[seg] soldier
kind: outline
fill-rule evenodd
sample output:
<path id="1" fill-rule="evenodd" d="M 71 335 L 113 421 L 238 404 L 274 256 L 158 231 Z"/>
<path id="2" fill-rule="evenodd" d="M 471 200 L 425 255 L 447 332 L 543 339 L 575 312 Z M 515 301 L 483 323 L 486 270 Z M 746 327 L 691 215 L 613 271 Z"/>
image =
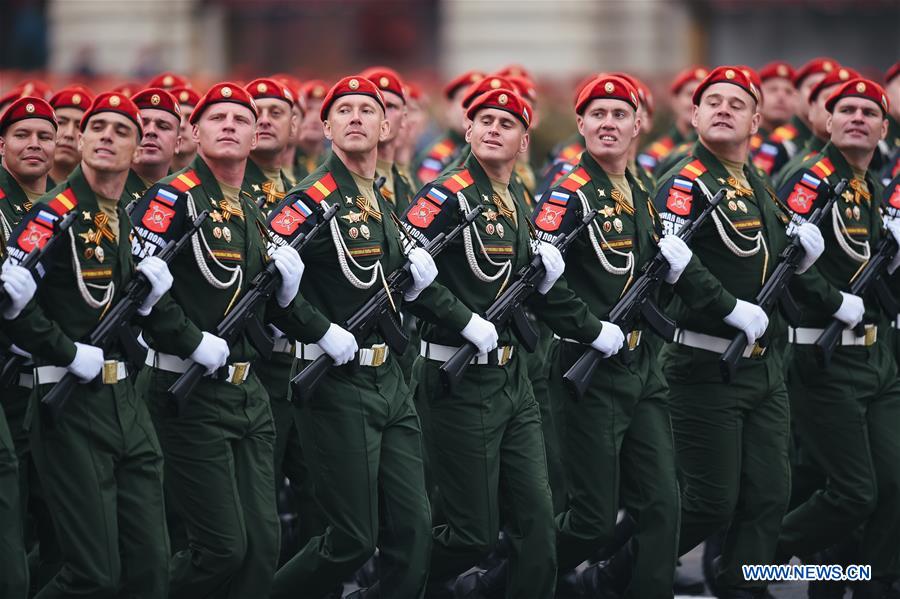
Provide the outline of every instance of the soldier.
<path id="1" fill-rule="evenodd" d="M 265 265 L 268 236 L 256 202 L 240 189 L 248 156 L 256 144 L 256 105 L 248 93 L 236 84 L 225 82 L 214 85 L 201 99 L 191 116 L 192 134 L 200 149 L 191 166 L 151 187 L 134 209 L 135 230 L 142 243 L 135 243 L 136 252 L 151 252 L 182 235 L 185 223 L 205 209 L 210 215 L 185 250 L 173 259 L 172 268 L 176 281 L 172 289 L 173 306 L 162 315 L 171 320 L 174 331 L 149 338 L 147 401 L 164 452 L 167 495 L 184 524 L 188 546 L 172 557 L 171 597 L 266 597 L 277 564 L 279 526 L 274 493 L 273 452 L 275 433 L 268 397 L 250 363 L 257 355 L 244 333 L 230 344 L 210 333 Z M 254 317 L 285 330 L 304 266 L 294 250 L 285 246 L 270 256 L 282 278 L 269 302 Z M 180 411 L 166 391 L 193 363 L 201 365 L 209 376 L 202 377 Z"/>
<path id="2" fill-rule="evenodd" d="M 196 155 L 197 149 L 191 134 L 191 127 L 189 122 L 190 116 L 200 99 L 199 95 L 194 89 L 187 87 L 176 87 L 171 90 L 172 95 L 178 100 L 180 106 L 181 120 L 179 131 L 179 139 L 171 166 L 173 172 L 179 171 L 187 167 L 193 160 Z"/>
<path id="3" fill-rule="evenodd" d="M 10 237 L 10 260 L 18 261 L 47 241 L 59 219 L 72 210 L 79 214 L 55 253 L 44 260 L 38 293 L 19 318 L 5 325 L 11 340 L 34 356 L 35 401 L 42 397 L 67 373 L 73 373 L 83 384 L 77 386 L 62 418 L 53 424 L 33 405 L 32 452 L 62 553 L 62 568 L 37 595 L 40 599 L 78 595 L 97 597 L 127 596 L 165 598 L 168 592 L 168 537 L 166 533 L 162 481 L 162 457 L 145 403 L 135 395 L 121 347 L 103 349 L 84 343 L 103 313 L 121 297 L 121 291 L 135 272 L 130 251 L 131 224 L 123 208 L 122 197 L 130 163 L 141 136 L 138 109 L 125 95 L 104 92 L 96 97 L 81 121 L 79 143 L 84 159 L 67 180 L 39 200 Z M 170 331 L 173 322 L 162 316 L 172 278 L 164 262 L 151 256 L 137 266 L 151 284 L 151 292 L 138 310 L 138 321 L 155 335 Z"/>
<path id="4" fill-rule="evenodd" d="M 294 134 L 289 140 L 280 159 L 282 171 L 287 180 L 290 188 L 301 180 L 295 177 L 295 166 L 297 159 L 297 144 L 300 128 L 305 112 L 305 108 L 301 81 L 293 76 L 285 74 L 278 74 L 270 77 L 288 88 L 294 100 L 292 109 L 293 117 L 296 121 L 296 126 L 294 130 Z"/>
<path id="5" fill-rule="evenodd" d="M 144 133 L 126 182 L 126 193 L 130 204 L 140 199 L 149 187 L 169 174 L 169 170 L 181 139 L 181 112 L 179 103 L 170 93 L 161 88 L 147 88 L 134 95 L 131 100 L 139 107 Z"/>
<path id="6" fill-rule="evenodd" d="M 244 175 L 243 190 L 254 198 L 263 210 L 265 217 L 283 199 L 288 188 L 288 180 L 282 168 L 282 161 L 285 150 L 297 133 L 298 123 L 293 108 L 295 103 L 293 94 L 287 86 L 271 78 L 262 78 L 251 81 L 245 88 L 256 103 L 259 113 L 257 124 L 258 134 L 258 142 L 251 152 Z"/>
<path id="7" fill-rule="evenodd" d="M 778 559 L 783 561 L 794 555 L 807 557 L 843 540 L 862 524 L 859 560 L 872 566 L 872 581 L 858 584 L 853 597 L 885 597 L 892 580 L 900 574 L 900 513 L 900 442 L 895 432 L 900 429 L 900 383 L 888 332 L 888 318 L 895 319 L 897 314 L 886 314 L 873 295 L 859 297 L 840 291 L 853 310 L 836 316 L 847 324 L 827 368 L 819 367 L 813 346 L 833 313 L 820 305 L 803 303 L 801 326 L 789 332 L 793 348 L 791 397 L 799 442 L 826 474 L 825 485 L 784 517 L 778 542 Z M 844 83 L 831 94 L 824 106 L 831 115 L 828 124 L 830 143 L 789 178 L 778 193 L 801 223 L 828 189 L 842 178 L 851 183 L 834 205 L 827 229 L 825 253 L 817 268 L 834 288 L 845 290 L 871 256 L 873 249 L 885 234 L 900 239 L 900 221 L 889 218 L 883 231 L 880 206 L 882 189 L 876 174 L 868 169 L 878 143 L 887 133 L 888 100 L 882 87 L 870 80 L 855 78 Z M 859 337 L 853 330 L 861 321 L 866 333 Z M 892 273 L 900 261 L 897 257 L 887 270 Z"/>
<path id="8" fill-rule="evenodd" d="M 760 91 L 765 100 L 760 112 L 762 120 L 757 134 L 764 140 L 778 127 L 787 123 L 796 112 L 798 97 L 797 91 L 793 84 L 794 70 L 791 65 L 783 61 L 772 61 L 758 70 L 761 81 Z M 751 151 L 758 149 L 751 146 Z"/>
<path id="9" fill-rule="evenodd" d="M 79 124 L 84 113 L 89 107 L 93 100 L 93 95 L 89 90 L 81 86 L 73 85 L 62 89 L 52 96 L 49 101 L 54 110 L 58 124 L 56 144 L 49 176 L 52 181 L 64 181 L 81 160 L 81 155 L 78 149 L 77 138 Z"/>
<path id="10" fill-rule="evenodd" d="M 339 212 L 329 224 L 330 232 L 315 239 L 303 253 L 311 268 L 304 286 L 302 313 L 308 316 L 308 324 L 297 333 L 298 370 L 327 353 L 335 363 L 306 401 L 294 404 L 305 456 L 309 457 L 313 486 L 327 526 L 323 534 L 310 540 L 276 575 L 272 598 L 321 597 L 337 588 L 380 548 L 379 582 L 369 595 L 402 599 L 421 597 L 425 586 L 431 542 L 431 515 L 425 491 L 420 424 L 397 361 L 377 330 L 358 340 L 341 325 L 383 285 L 384 277 L 409 259 L 414 285 L 404 293 L 404 300 L 413 304 L 432 300 L 428 287 L 437 273 L 429 253 L 417 247 L 404 256 L 396 227 L 385 201 L 374 188 L 378 142 L 390 136 L 384 101 L 377 85 L 357 75 L 338 80 L 325 97 L 319 114 L 333 149 L 323 164 L 290 193 L 269 218 L 271 228 L 286 239 L 296 235 L 315 205 L 340 205 Z"/>
<path id="11" fill-rule="evenodd" d="M 319 117 L 321 106 L 328 89 L 327 84 L 321 80 L 309 80 L 304 83 L 301 90 L 304 105 L 306 109 L 298 128 L 297 141 L 297 147 L 293 171 L 293 179 L 300 181 L 317 168 L 324 158 L 325 154 L 325 139 L 322 122 Z"/>
<path id="12" fill-rule="evenodd" d="M 888 117 L 889 128 L 886 138 L 879 143 L 879 149 L 882 157 L 881 162 L 882 166 L 881 179 L 885 186 L 893 178 L 900 174 L 900 60 L 885 73 L 885 90 L 888 96 L 891 111 Z"/>
<path id="13" fill-rule="evenodd" d="M 395 161 L 401 174 L 409 180 L 413 179 L 411 173 L 412 164 L 418 145 L 429 125 L 429 117 L 427 107 L 428 98 L 424 94 L 420 85 L 414 82 L 407 81 L 407 126 L 396 154 Z"/>

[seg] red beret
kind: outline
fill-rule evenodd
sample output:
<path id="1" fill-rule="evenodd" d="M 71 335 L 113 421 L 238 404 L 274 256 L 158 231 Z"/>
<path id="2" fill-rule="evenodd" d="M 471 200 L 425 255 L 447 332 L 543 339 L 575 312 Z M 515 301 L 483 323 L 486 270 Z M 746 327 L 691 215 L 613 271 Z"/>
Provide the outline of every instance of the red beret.
<path id="1" fill-rule="evenodd" d="M 196 106 L 200 100 L 200 95 L 195 89 L 186 87 L 175 87 L 168 91 L 175 97 L 182 106 Z"/>
<path id="2" fill-rule="evenodd" d="M 305 106 L 301 92 L 302 82 L 297 78 L 289 74 L 283 73 L 277 73 L 279 74 L 272 75 L 271 78 L 287 87 L 291 92 L 293 96 L 295 104 L 299 106 L 301 109 L 305 110 Z"/>
<path id="3" fill-rule="evenodd" d="M 181 111 L 179 103 L 171 93 L 161 88 L 147 88 L 134 95 L 131 99 L 139 109 L 156 109 L 168 112 L 174 116 L 180 121 L 181 117 Z"/>
<path id="4" fill-rule="evenodd" d="M 534 82 L 524 76 L 511 75 L 504 76 L 513 84 L 515 91 L 533 105 L 537 102 L 537 91 Z"/>
<path id="5" fill-rule="evenodd" d="M 693 66 L 679 72 L 673 80 L 670 86 L 670 93 L 674 95 L 678 93 L 686 84 L 692 81 L 702 81 L 710 73 L 705 67 L 697 66 Z"/>
<path id="6" fill-rule="evenodd" d="M 502 88 L 495 89 L 477 96 L 469 106 L 466 113 L 466 117 L 473 121 L 476 114 L 480 109 L 487 108 L 494 108 L 508 112 L 517 118 L 524 126 L 526 130 L 529 128 L 532 114 L 532 109 L 526 100 L 510 89 Z"/>
<path id="7" fill-rule="evenodd" d="M 515 89 L 514 83 L 506 77 L 492 75 L 481 79 L 470 85 L 465 92 L 461 103 L 464 108 L 468 107 L 476 97 L 486 92 L 502 88 L 511 89 Z"/>
<path id="8" fill-rule="evenodd" d="M 41 98 L 29 96 L 24 96 L 14 101 L 5 111 L 0 118 L 0 135 L 12 124 L 16 122 L 28 119 L 36 118 L 48 120 L 56 130 L 58 126 L 53 109 L 49 103 Z"/>
<path id="9" fill-rule="evenodd" d="M 449 100 L 461 88 L 467 88 L 474 83 L 484 78 L 485 76 L 484 72 L 472 70 L 474 71 L 468 71 L 458 76 L 447 83 L 444 88 L 443 92 L 445 97 Z"/>
<path id="10" fill-rule="evenodd" d="M 93 99 L 93 93 L 85 87 L 80 85 L 70 85 L 58 91 L 50 98 L 49 103 L 54 109 L 67 108 L 75 108 L 84 111 L 88 109 Z"/>
<path id="11" fill-rule="evenodd" d="M 703 93 L 710 85 L 721 82 L 736 85 L 748 93 L 758 103 L 761 96 L 759 90 L 753 82 L 749 72 L 745 72 L 747 68 L 738 66 L 721 66 L 716 68 L 707 75 L 696 88 L 692 97 L 692 101 L 694 105 L 699 105 Z"/>
<path id="12" fill-rule="evenodd" d="M 186 77 L 170 72 L 164 72 L 151 79 L 147 84 L 147 88 L 161 88 L 166 90 L 170 90 L 177 87 L 192 87 L 189 81 Z"/>
<path id="13" fill-rule="evenodd" d="M 38 97 L 45 100 L 49 98 L 51 94 L 51 89 L 47 84 L 39 80 L 27 80 L 21 82 L 0 98 L 0 108 L 16 99 L 27 96 L 34 97 Z"/>
<path id="14" fill-rule="evenodd" d="M 848 67 L 840 67 L 831 71 L 819 82 L 810 90 L 808 101 L 813 102 L 822 92 L 826 88 L 840 84 L 849 80 L 861 77 L 856 71 Z"/>
<path id="15" fill-rule="evenodd" d="M 80 123 L 80 131 L 84 131 L 90 118 L 99 113 L 106 112 L 114 112 L 122 115 L 134 122 L 138 130 L 139 136 L 143 135 L 142 127 L 138 108 L 133 101 L 123 94 L 116 92 L 104 92 L 97 95 L 89 108 L 82 116 Z"/>
<path id="16" fill-rule="evenodd" d="M 191 125 L 196 123 L 206 108 L 213 104 L 223 102 L 235 103 L 246 107 L 252 112 L 254 117 L 258 117 L 258 110 L 253 99 L 245 89 L 236 83 L 230 82 L 221 82 L 216 84 L 212 87 L 203 95 L 189 118 Z"/>
<path id="17" fill-rule="evenodd" d="M 422 89 L 420 85 L 416 83 L 411 81 L 407 81 L 406 88 L 408 96 L 412 99 L 417 101 L 423 99 L 423 93 Z"/>
<path id="18" fill-rule="evenodd" d="M 809 61 L 795 71 L 793 79 L 794 85 L 799 88 L 804 79 L 811 75 L 819 73 L 827 74 L 832 71 L 838 69 L 840 65 L 836 60 L 825 57 L 817 57 Z"/>
<path id="19" fill-rule="evenodd" d="M 637 92 L 640 102 L 651 116 L 654 111 L 654 105 L 652 93 L 648 87 L 638 78 L 628 73 L 622 72 L 614 72 L 608 74 L 612 76 L 622 78 L 633 86 Z"/>
<path id="20" fill-rule="evenodd" d="M 516 64 L 508 65 L 500 69 L 493 74 L 504 77 L 520 77 L 533 82 L 535 80 L 532 76 L 523 66 Z"/>
<path id="21" fill-rule="evenodd" d="M 789 63 L 782 61 L 773 61 L 763 66 L 759 71 L 759 75 L 762 81 L 777 78 L 784 78 L 793 83 L 795 72 L 793 68 Z"/>
<path id="22" fill-rule="evenodd" d="M 867 99 L 879 106 L 886 116 L 889 110 L 889 102 L 885 91 L 880 85 L 870 80 L 861 78 L 854 78 L 844 83 L 831 94 L 826 102 L 826 108 L 830 113 L 833 112 L 835 105 L 840 98 L 849 97 L 858 97 Z"/>
<path id="23" fill-rule="evenodd" d="M 759 92 L 761 85 L 762 81 L 758 71 L 746 65 L 736 65 L 750 80 L 754 85 Z"/>
<path id="24" fill-rule="evenodd" d="M 361 76 L 373 82 L 380 90 L 391 92 L 399 96 L 404 103 L 406 103 L 405 85 L 397 72 L 388 67 L 372 67 L 362 72 Z"/>
<path id="25" fill-rule="evenodd" d="M 891 82 L 895 78 L 900 75 L 900 61 L 898 61 L 887 70 L 885 76 L 885 83 L 887 84 Z"/>
<path id="26" fill-rule="evenodd" d="M 385 111 L 385 104 L 379 88 L 372 81 L 360 76 L 354 76 L 350 77 L 345 77 L 338 81 L 329 91 L 323 101 L 320 112 L 320 117 L 323 121 L 327 120 L 328 112 L 331 106 L 338 98 L 349 95 L 364 95 L 373 98 Z"/>
<path id="27" fill-rule="evenodd" d="M 612 99 L 624 101 L 637 111 L 639 103 L 638 92 L 634 86 L 623 77 L 604 74 L 597 77 L 590 83 L 583 88 L 576 101 L 575 108 L 576 114 L 581 115 L 589 103 L 594 99 Z"/>
<path id="28" fill-rule="evenodd" d="M 132 96 L 138 91 L 144 87 L 141 84 L 133 82 L 127 82 L 116 86 L 109 91 L 118 93 L 126 96 L 130 98 Z"/>
<path id="29" fill-rule="evenodd" d="M 294 104 L 294 95 L 291 91 L 288 86 L 272 78 L 259 78 L 253 80 L 245 86 L 246 90 L 254 100 L 265 98 L 279 99 L 287 103 L 292 107 Z"/>
<path id="30" fill-rule="evenodd" d="M 318 79 L 305 81 L 301 88 L 301 94 L 305 101 L 316 100 L 322 101 L 329 90 L 329 86 L 325 81 Z"/>

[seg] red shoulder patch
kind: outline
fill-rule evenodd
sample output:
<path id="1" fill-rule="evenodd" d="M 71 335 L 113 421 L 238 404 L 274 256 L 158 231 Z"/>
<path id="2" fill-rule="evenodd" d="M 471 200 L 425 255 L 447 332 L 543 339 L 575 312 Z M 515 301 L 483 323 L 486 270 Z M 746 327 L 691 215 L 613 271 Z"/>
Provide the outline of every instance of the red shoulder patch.
<path id="1" fill-rule="evenodd" d="M 800 214 L 807 214 L 811 209 L 818 195 L 816 190 L 811 189 L 799 180 L 795 185 L 787 200 L 788 207 L 794 212 Z"/>
<path id="2" fill-rule="evenodd" d="M 433 222 L 435 218 L 440 212 L 440 208 L 427 200 L 423 197 L 419 197 L 416 202 L 408 211 L 406 216 L 408 221 L 414 226 L 418 228 L 427 228 Z"/>
<path id="3" fill-rule="evenodd" d="M 561 225 L 563 217 L 568 207 L 552 204 L 546 201 L 542 206 L 540 211 L 535 220 L 535 225 L 540 229 L 547 232 L 552 232 L 557 230 Z"/>
<path id="4" fill-rule="evenodd" d="M 27 224 L 17 239 L 17 245 L 24 251 L 28 253 L 36 249 L 42 249 L 53 233 L 53 228 L 43 225 L 38 219 L 32 219 Z"/>
<path id="5" fill-rule="evenodd" d="M 168 230 L 172 219 L 175 214 L 175 210 L 154 199 L 150 203 L 140 222 L 149 230 L 158 233 L 163 233 Z"/>
<path id="6" fill-rule="evenodd" d="M 270 221 L 270 225 L 273 230 L 278 233 L 285 236 L 291 236 L 296 230 L 306 219 L 306 217 L 293 209 L 290 205 L 283 207 L 281 211 Z"/>
<path id="7" fill-rule="evenodd" d="M 687 216 L 691 213 L 692 203 L 692 193 L 683 191 L 673 187 L 669 191 L 666 206 L 669 211 L 679 216 Z"/>

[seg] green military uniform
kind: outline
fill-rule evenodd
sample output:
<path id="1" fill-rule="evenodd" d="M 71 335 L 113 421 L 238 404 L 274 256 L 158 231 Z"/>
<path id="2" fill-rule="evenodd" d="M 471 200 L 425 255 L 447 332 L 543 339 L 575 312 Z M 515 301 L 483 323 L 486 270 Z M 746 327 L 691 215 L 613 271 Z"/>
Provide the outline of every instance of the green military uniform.
<path id="1" fill-rule="evenodd" d="M 169 545 L 166 531 L 162 482 L 163 467 L 161 451 L 145 404 L 135 394 L 119 349 L 106 350 L 103 385 L 78 385 L 61 419 L 55 426 L 41 418 L 37 406 L 33 406 L 32 451 L 46 501 L 50 509 L 62 554 L 62 567 L 37 596 L 43 598 L 83 595 L 95 597 L 121 595 L 167 598 Z M 57 250 L 43 265 L 46 270 L 35 299 L 20 317 L 6 326 L 13 341 L 34 355 L 36 400 L 46 394 L 77 353 L 73 340 L 85 340 L 108 306 L 115 303 L 134 271 L 128 239 L 132 229 L 121 198 L 108 200 L 107 213 L 78 167 L 61 186 L 43 196 L 13 234 L 20 259 L 50 230 L 43 224 L 73 209 L 79 215 Z M 139 320 L 155 334 L 170 331 L 170 325 L 159 309 L 171 303 L 165 295 L 149 316 Z"/>
<path id="2" fill-rule="evenodd" d="M 430 546 L 431 514 L 425 493 L 421 431 L 410 393 L 397 362 L 376 330 L 359 342 L 358 363 L 330 369 L 309 400 L 296 408 L 304 456 L 308 458 L 317 501 L 327 527 L 323 534 L 310 540 L 275 576 L 272 598 L 321 597 L 355 572 L 379 547 L 380 597 L 419 598 L 424 590 Z M 316 203 L 341 206 L 329 227 L 303 251 L 306 268 L 298 310 L 308 316 L 308 323 L 297 331 L 299 371 L 322 352 L 316 344 L 334 322 L 340 325 L 382 286 L 383 277 L 405 263 L 396 226 L 383 199 L 374 192 L 374 179 L 357 181 L 339 158 L 331 153 L 322 166 L 295 187 L 269 218 L 270 228 L 286 238 L 295 236 Z M 414 303 L 429 301 L 427 289 Z"/>
<path id="3" fill-rule="evenodd" d="M 555 166 L 560 163 L 568 163 L 575 164 L 579 160 L 581 155 L 585 148 L 585 142 L 584 137 L 577 131 L 561 142 L 557 143 L 548 153 L 546 162 L 542 169 L 542 176 L 546 176 L 549 171 Z"/>
<path id="4" fill-rule="evenodd" d="M 872 577 L 892 579 L 900 573 L 900 512 L 900 436 L 900 382 L 890 341 L 889 322 L 896 314 L 885 315 L 873 294 L 864 298 L 867 334 L 860 338 L 847 330 L 827 369 L 818 366 L 813 344 L 824 326 L 830 322 L 836 307 L 805 302 L 800 327 L 791 333 L 793 344 L 790 392 L 799 442 L 826 475 L 825 486 L 785 516 L 779 539 L 779 556 L 805 556 L 839 542 L 863 524 L 859 560 L 872 566 Z M 881 210 L 882 188 L 874 173 L 855 173 L 838 149 L 828 143 L 822 152 L 807 160 L 778 192 L 799 222 L 812 210 L 816 201 L 826 195 L 829 186 L 846 177 L 851 184 L 835 204 L 822 229 L 825 240 L 825 252 L 816 264 L 823 277 L 837 289 L 846 289 L 884 234 Z"/>
<path id="5" fill-rule="evenodd" d="M 146 181 L 132 169 L 129 172 L 126 182 L 124 196 L 125 196 L 126 206 L 132 202 L 137 203 L 142 197 L 148 188 L 152 186 L 153 182 L 148 182 Z"/>
<path id="6" fill-rule="evenodd" d="M 450 128 L 427 147 L 414 162 L 413 172 L 417 184 L 425 184 L 434 180 L 452 163 L 456 160 L 467 143 L 463 133 Z"/>
<path id="7" fill-rule="evenodd" d="M 725 186 L 728 196 L 692 240 L 693 259 L 674 287 L 676 294 L 668 309 L 680 327 L 674 344 L 668 346 L 664 362 L 682 491 L 682 515 L 678 554 L 683 554 L 728 524 L 718 576 L 722 588 L 749 587 L 759 584 L 743 580 L 740 565 L 771 563 L 780 523 L 788 502 L 790 485 L 788 456 L 789 416 L 783 359 L 786 325 L 779 312 L 771 314 L 766 336 L 767 348 L 761 356 L 757 346 L 748 347 L 739 363 L 739 376 L 727 386 L 720 381 L 718 358 L 737 331 L 721 320 L 734 310 L 737 298 L 753 302 L 766 277 L 770 274 L 788 240 L 785 233 L 786 218 L 758 173 L 747 165 L 732 165 L 732 172 L 699 142 L 690 156 L 662 178 L 655 200 L 667 233 L 674 233 L 686 220 L 699 214 L 713 193 Z M 812 270 L 793 279 L 795 295 L 837 310 L 841 297 Z"/>
<path id="8" fill-rule="evenodd" d="M 245 334 L 230 345 L 228 378 L 203 377 L 180 414 L 166 391 L 191 363 L 187 358 L 200 343 L 202 331 L 212 331 L 253 279 L 265 267 L 267 234 L 261 213 L 251 197 L 236 190 L 230 200 L 199 154 L 189 167 L 151 187 L 133 211 L 134 227 L 144 246 L 162 247 L 167 240 L 180 237 L 192 217 L 205 209 L 211 213 L 189 245 L 169 266 L 175 280 L 172 288 L 173 308 L 160 312 L 173 320 L 174 334 L 152 336 L 147 362 L 150 368 L 147 399 L 165 457 L 166 492 L 184 525 L 189 547 L 177 552 L 172 559 L 171 597 L 217 596 L 234 598 L 267 595 L 278 557 L 279 525 L 275 503 L 273 461 L 275 430 L 267 394 L 250 362 L 258 356 Z M 280 308 L 272 298 L 257 317 L 283 328 L 292 307 Z"/>
<path id="9" fill-rule="evenodd" d="M 673 124 L 664 135 L 648 144 L 643 151 L 639 152 L 636 161 L 638 165 L 658 178 L 661 174 L 667 172 L 659 170 L 660 165 L 663 159 L 675 148 L 687 142 L 693 141 L 696 137 L 696 133 L 692 131 L 687 135 L 683 135 L 674 124 Z"/>
<path id="10" fill-rule="evenodd" d="M 293 181 L 298 182 L 302 181 L 322 163 L 325 155 L 316 156 L 308 155 L 298 146 L 297 146 L 291 171 L 290 176 Z"/>
<path id="11" fill-rule="evenodd" d="M 422 361 L 416 394 L 427 412 L 431 471 L 442 498 L 446 522 L 434 528 L 435 545 L 431 563 L 431 580 L 440 583 L 463 573 L 495 546 L 500 525 L 500 495 L 503 488 L 505 525 L 511 544 L 507 597 L 549 597 L 554 591 L 556 565 L 552 506 L 539 409 L 528 380 L 527 363 L 510 330 L 500 331 L 499 348 L 482 357 L 489 362 L 470 366 L 455 390 L 447 392 L 440 381 L 439 367 L 464 341 L 460 334 L 474 312 L 483 313 L 520 267 L 531 260 L 529 223 L 520 188 L 513 184 L 507 186 L 508 202 L 502 200 L 472 153 L 461 168 L 450 171 L 420 191 L 405 217 L 419 241 L 424 241 L 455 225 L 459 214 L 481 204 L 485 211 L 469 229 L 438 256 L 438 282 L 433 286 L 446 295 L 449 304 L 438 309 L 413 309 L 425 322 L 422 332 Z"/>
<path id="12" fill-rule="evenodd" d="M 775 177 L 772 178 L 773 188 L 780 189 L 788 179 L 794 175 L 802 166 L 805 161 L 822 151 L 828 140 L 821 139 L 813 134 L 805 143 L 802 149 L 791 158 L 788 161 Z"/>
<path id="13" fill-rule="evenodd" d="M 569 571 L 612 540 L 620 499 L 636 522 L 634 572 L 628 598 L 671 597 L 676 557 L 680 503 L 665 385 L 657 355 L 657 344 L 643 343 L 651 333 L 640 326 L 634 331 L 627 331 L 629 360 L 618 356 L 602 361 L 583 400 L 566 397 L 560 437 L 565 441 L 564 462 L 567 472 L 567 507 L 557 518 L 558 533 L 557 548 L 560 572 Z M 626 197 L 592 156 L 585 151 L 577 168 L 543 197 L 533 219 L 542 239 L 549 242 L 575 228 L 581 215 L 594 208 L 600 212 L 588 232 L 571 245 L 566 255 L 566 274 L 545 297 L 549 308 L 558 311 L 579 297 L 597 318 L 606 318 L 610 309 L 648 261 L 656 254 L 661 224 L 646 189 L 629 173 L 625 176 L 630 192 Z M 563 375 L 588 347 L 568 339 L 579 334 L 586 324 L 572 317 L 560 319 L 558 328 L 564 336 L 552 375 L 561 389 Z"/>
<path id="14" fill-rule="evenodd" d="M 806 143 L 814 135 L 809 127 L 800 117 L 795 115 L 789 122 L 776 128 L 762 143 L 752 156 L 752 161 L 754 165 L 762 169 L 766 175 L 774 179 L 786 165 L 789 160 L 800 152 Z"/>

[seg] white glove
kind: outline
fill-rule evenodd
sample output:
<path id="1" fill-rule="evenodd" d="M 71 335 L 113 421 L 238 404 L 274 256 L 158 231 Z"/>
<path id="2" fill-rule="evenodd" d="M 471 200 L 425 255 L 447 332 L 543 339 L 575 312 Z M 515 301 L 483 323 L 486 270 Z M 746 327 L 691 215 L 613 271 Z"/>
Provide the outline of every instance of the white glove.
<path id="1" fill-rule="evenodd" d="M 538 246 L 536 252 L 541 258 L 546 273 L 542 281 L 537 285 L 536 289 L 540 295 L 546 294 L 563 274 L 565 267 L 565 263 L 560 252 L 556 247 L 549 243 L 541 241 Z"/>
<path id="2" fill-rule="evenodd" d="M 404 297 L 405 301 L 412 301 L 416 299 L 424 289 L 428 287 L 435 279 L 438 273 L 436 265 L 432 257 L 427 251 L 420 247 L 416 247 L 410 251 L 407 257 L 410 262 L 410 270 L 413 280 L 412 286 L 405 292 Z"/>
<path id="3" fill-rule="evenodd" d="M 807 271 L 823 253 L 825 247 L 822 235 L 818 227 L 810 223 L 803 223 L 797 230 L 796 234 L 804 251 L 804 255 L 799 264 L 796 273 L 801 274 Z"/>
<path id="4" fill-rule="evenodd" d="M 476 346 L 479 354 L 484 354 L 497 348 L 499 337 L 494 324 L 486 320 L 474 312 L 469 322 L 461 332 L 461 335 Z"/>
<path id="5" fill-rule="evenodd" d="M 592 347 L 600 352 L 606 359 L 618 353 L 621 349 L 624 343 L 625 337 L 620 327 L 612 323 L 606 321 L 602 321 L 602 328 L 600 333 L 596 339 L 591 343 Z"/>
<path id="6" fill-rule="evenodd" d="M 206 368 L 206 375 L 210 375 L 220 368 L 226 365 L 230 350 L 226 341 L 220 337 L 204 331 L 200 343 L 190 356 L 190 359 Z"/>
<path id="7" fill-rule="evenodd" d="M 731 313 L 724 318 L 725 323 L 743 331 L 748 338 L 748 344 L 753 344 L 764 334 L 767 327 L 769 319 L 765 312 L 758 305 L 738 299 L 735 307 Z"/>
<path id="8" fill-rule="evenodd" d="M 670 284 L 675 284 L 678 280 L 690 261 L 693 253 L 683 240 L 675 235 L 665 235 L 660 241 L 658 245 L 660 252 L 669 264 L 669 271 L 665 277 L 665 281 Z"/>
<path id="9" fill-rule="evenodd" d="M 338 325 L 331 323 L 327 331 L 317 342 L 320 348 L 328 354 L 334 361 L 337 366 L 343 365 L 351 361 L 355 356 L 358 350 L 358 345 L 355 336 Z"/>
<path id="10" fill-rule="evenodd" d="M 94 346 L 75 342 L 76 350 L 76 356 L 66 369 L 77 377 L 84 383 L 90 382 L 97 377 L 100 373 L 104 363 L 104 354 L 101 348 Z"/>
<path id="11" fill-rule="evenodd" d="M 151 286 L 151 290 L 144 302 L 138 310 L 138 314 L 142 316 L 147 316 L 158 301 L 166 292 L 170 290 L 173 282 L 173 278 L 165 262 L 159 258 L 154 256 L 150 256 L 145 258 L 137 265 L 136 270 L 142 272 L 147 279 Z"/>
<path id="12" fill-rule="evenodd" d="M 11 263 L 7 259 L 0 268 L 0 281 L 10 300 L 10 304 L 2 315 L 4 319 L 11 320 L 19 316 L 21 312 L 35 294 L 37 285 L 28 269 Z"/>
<path id="13" fill-rule="evenodd" d="M 843 322 L 851 329 L 855 327 L 863 318 L 865 309 L 863 300 L 859 296 L 843 292 L 841 292 L 843 300 L 839 308 L 833 315 L 833 317 Z"/>
<path id="14" fill-rule="evenodd" d="M 885 221 L 885 225 L 890 235 L 900 244 L 900 218 L 887 218 Z M 892 275 L 900 264 L 900 252 L 898 252 L 888 266 L 888 273 Z"/>
<path id="15" fill-rule="evenodd" d="M 305 269 L 305 266 L 297 251 L 289 246 L 281 246 L 273 252 L 271 257 L 282 278 L 281 283 L 275 294 L 278 305 L 283 308 L 289 305 L 298 293 L 301 278 Z"/>

